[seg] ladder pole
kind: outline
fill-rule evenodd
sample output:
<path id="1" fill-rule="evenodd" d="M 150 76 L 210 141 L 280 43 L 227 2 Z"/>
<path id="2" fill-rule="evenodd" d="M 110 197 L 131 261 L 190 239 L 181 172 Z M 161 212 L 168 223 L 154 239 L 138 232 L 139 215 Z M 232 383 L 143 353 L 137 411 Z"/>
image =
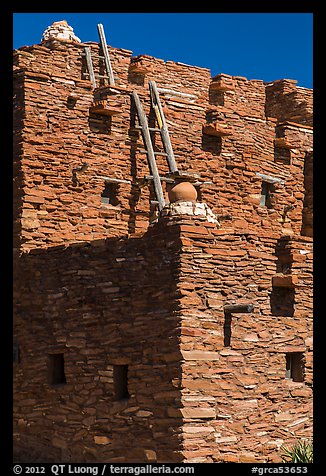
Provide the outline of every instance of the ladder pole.
<path id="1" fill-rule="evenodd" d="M 167 153 L 167 158 L 170 172 L 175 172 L 179 170 L 176 163 L 174 154 L 168 130 L 168 127 L 165 118 L 162 106 L 161 105 L 159 94 L 157 89 L 155 81 L 149 81 L 149 85 L 151 98 L 152 102 L 159 125 L 162 139 L 164 147 Z"/>
<path id="2" fill-rule="evenodd" d="M 91 82 L 92 82 L 93 88 L 96 88 L 96 81 L 94 73 L 93 65 L 91 56 L 91 52 L 90 47 L 87 47 L 87 45 L 84 49 L 86 58 L 86 62 Z"/>
<path id="3" fill-rule="evenodd" d="M 98 24 L 97 26 L 101 44 L 103 52 L 105 65 L 106 66 L 106 70 L 109 77 L 109 84 L 113 86 L 115 85 L 114 77 L 109 55 L 103 26 L 102 24 Z"/>
<path id="4" fill-rule="evenodd" d="M 143 139 L 147 151 L 147 155 L 151 173 L 153 177 L 154 187 L 159 206 L 159 210 L 162 210 L 165 205 L 165 202 L 160 178 L 151 139 L 150 133 L 148 127 L 148 122 L 137 92 L 134 91 L 132 94 L 135 103 L 140 124 L 142 128 Z"/>

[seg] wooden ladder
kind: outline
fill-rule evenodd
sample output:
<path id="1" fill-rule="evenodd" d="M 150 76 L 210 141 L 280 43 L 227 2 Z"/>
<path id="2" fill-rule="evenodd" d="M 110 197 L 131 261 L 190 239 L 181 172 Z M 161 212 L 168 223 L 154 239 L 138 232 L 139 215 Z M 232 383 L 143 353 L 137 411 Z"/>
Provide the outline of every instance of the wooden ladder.
<path id="1" fill-rule="evenodd" d="M 110 86 L 114 86 L 115 82 L 112 68 L 109 55 L 104 29 L 102 24 L 98 24 L 97 26 L 100 42 L 101 47 L 103 54 L 99 56 L 100 59 L 104 59 L 105 67 L 107 75 L 95 75 L 93 65 L 91 54 L 91 48 L 87 46 L 84 47 L 84 54 L 86 58 L 86 61 L 88 73 L 86 73 L 89 77 L 95 90 L 96 86 L 96 78 L 103 78 L 108 80 Z"/>
<path id="2" fill-rule="evenodd" d="M 155 192 L 159 209 L 160 211 L 165 205 L 165 201 L 162 186 L 162 181 L 174 182 L 173 174 L 178 175 L 179 173 L 171 143 L 168 129 L 160 99 L 158 90 L 155 81 L 150 81 L 149 84 L 151 103 L 158 124 L 158 128 L 149 128 L 147 118 L 136 90 L 132 94 L 136 107 L 139 124 L 136 128 L 141 129 L 145 149 L 148 159 L 151 174 L 150 178 L 153 180 Z M 90 47 L 84 46 L 84 53 L 86 60 L 88 75 L 92 83 L 94 89 L 97 87 L 96 78 L 106 78 L 109 82 L 109 86 L 114 86 L 115 84 L 113 73 L 106 41 L 103 25 L 98 23 L 97 27 L 103 56 L 98 57 L 104 60 L 107 75 L 95 75 L 94 70 Z M 160 177 L 156 161 L 156 155 L 162 155 L 166 156 L 171 177 Z M 155 152 L 152 140 L 151 132 L 159 132 L 161 136 L 164 152 Z"/>
<path id="3" fill-rule="evenodd" d="M 170 139 L 170 137 L 162 106 L 161 105 L 159 94 L 156 85 L 155 81 L 149 81 L 149 87 L 150 91 L 151 103 L 155 113 L 161 136 L 164 149 L 167 159 L 170 173 L 174 173 L 178 172 L 177 164 L 176 163 L 175 158 Z"/>
<path id="4" fill-rule="evenodd" d="M 155 81 L 150 81 L 149 83 L 151 102 L 152 107 L 153 107 L 158 125 L 158 128 L 150 128 L 148 125 L 148 121 L 139 97 L 136 91 L 133 91 L 132 95 L 134 100 L 140 125 L 135 127 L 141 130 L 146 153 L 148 158 L 149 166 L 154 185 L 154 188 L 158 203 L 159 210 L 162 210 L 165 205 L 165 201 L 161 182 L 167 178 L 160 177 L 156 161 L 156 155 L 161 155 L 166 156 L 169 168 L 170 174 L 178 174 L 178 170 L 171 143 L 168 129 Z M 161 135 L 164 152 L 155 152 L 150 132 L 159 132 Z M 175 182 L 172 178 L 170 182 Z"/>

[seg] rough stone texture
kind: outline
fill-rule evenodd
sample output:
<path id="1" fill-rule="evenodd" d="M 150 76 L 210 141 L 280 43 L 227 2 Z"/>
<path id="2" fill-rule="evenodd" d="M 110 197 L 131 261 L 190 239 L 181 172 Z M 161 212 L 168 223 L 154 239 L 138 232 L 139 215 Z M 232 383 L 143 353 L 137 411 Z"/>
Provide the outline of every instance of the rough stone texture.
<path id="1" fill-rule="evenodd" d="M 195 202 L 197 203 L 191 202 L 178 202 L 176 203 L 171 203 L 165 206 L 161 213 L 161 216 L 173 216 L 186 215 L 190 216 L 201 217 L 208 221 L 208 222 L 213 223 L 219 224 L 218 220 L 210 208 L 205 203 Z"/>
<path id="2" fill-rule="evenodd" d="M 97 43 L 82 43 L 52 39 L 42 45 L 25 46 L 14 52 L 14 151 L 15 343 L 20 353 L 15 364 L 14 438 L 17 461 L 190 462 L 259 462 L 280 461 L 279 447 L 312 434 L 312 91 L 297 87 L 295 81 L 281 79 L 272 83 L 221 74 L 211 79 L 210 70 L 141 55 L 133 58 L 131 51 L 108 47 L 117 87 L 108 89 L 105 79 L 100 79 L 94 92 L 86 72 L 84 45 L 90 46 L 96 74 L 105 74 Z M 167 204 L 160 216 L 150 203 L 155 197 L 143 145 L 130 93 L 136 89 L 152 126 L 156 125 L 149 104 L 148 80 L 156 80 L 179 169 L 198 174 L 198 203 Z M 57 386 L 49 383 L 49 354 L 63 353 L 66 383 Z M 304 355 L 304 382 L 286 378 L 286 355 L 292 352 Z M 118 399 L 115 393 L 114 367 L 128 364 L 128 399 Z M 110 204 L 100 199 L 107 176 L 122 180 Z M 252 303 L 255 309 L 249 313 L 233 313 L 229 325 L 222 307 L 236 303 Z M 168 171 L 164 156 L 157 159 L 161 176 Z M 265 205 L 262 201 L 263 180 L 269 188 Z M 231 329 L 229 346 L 225 340 L 228 324 Z M 162 150 L 160 139 L 156 138 L 156 150 Z"/>
<path id="3" fill-rule="evenodd" d="M 17 387 L 16 416 L 26 422 L 17 431 L 17 448 L 25 459 L 37 453 L 40 460 L 95 461 L 146 461 L 145 450 L 155 451 L 159 461 L 181 460 L 180 418 L 172 418 L 167 411 L 168 406 L 180 407 L 180 352 L 178 342 L 177 290 L 175 280 L 175 251 L 179 238 L 175 232 L 169 234 L 170 244 L 166 243 L 165 228 L 156 227 L 146 237 L 130 239 L 109 238 L 105 240 L 96 240 L 89 244 L 72 245 L 58 249 L 36 249 L 21 257 L 17 274 L 18 284 L 16 324 L 21 353 L 21 364 L 17 365 L 15 378 Z M 64 352 L 67 384 L 60 387 L 48 385 L 47 355 L 56 352 Z M 130 397 L 128 401 L 115 401 L 112 370 L 115 364 L 129 364 L 128 380 Z M 66 445 L 62 454 L 58 453 L 61 447 L 57 440 Z M 24 289 L 28 282 L 34 289 Z M 163 263 L 161 258 L 160 249 L 164 255 Z M 31 276 L 26 282 L 26 273 Z M 33 454 L 28 455 L 32 446 Z"/>
<path id="4" fill-rule="evenodd" d="M 226 461 L 231 454 L 235 461 L 279 461 L 278 446 L 289 441 L 295 433 L 297 437 L 310 435 L 312 367 L 311 340 L 306 340 L 312 331 L 312 277 L 311 273 L 312 241 L 285 239 L 281 241 L 267 233 L 226 233 L 221 236 L 222 229 L 207 228 L 206 233 L 197 234 L 195 228 L 188 226 L 181 235 L 184 245 L 182 249 L 180 279 L 185 286 L 182 307 L 181 347 L 184 358 L 182 365 L 182 392 L 184 405 L 199 407 L 208 405 L 216 409 L 217 417 L 209 422 L 213 430 L 209 435 L 186 435 L 186 461 L 198 461 L 198 451 L 205 451 L 205 461 Z M 295 289 L 293 306 L 271 286 L 280 261 L 276 255 L 280 247 L 284 248 L 290 257 L 290 270 L 282 269 L 284 273 L 290 272 L 299 279 Z M 234 302 L 253 302 L 254 312 L 247 314 L 232 314 L 231 347 L 225 347 L 223 329 L 225 321 L 223 305 Z M 305 382 L 296 382 L 285 379 L 285 355 L 289 352 L 305 352 Z M 186 356 L 200 352 L 198 359 L 193 361 Z M 203 357 L 211 352 L 214 358 Z M 282 414 L 289 418 L 280 421 Z"/>
<path id="5" fill-rule="evenodd" d="M 68 41 L 80 42 L 81 40 L 74 34 L 73 29 L 64 19 L 63 21 L 55 22 L 45 30 L 42 36 L 42 43 L 53 39 L 57 39 L 61 40 Z"/>

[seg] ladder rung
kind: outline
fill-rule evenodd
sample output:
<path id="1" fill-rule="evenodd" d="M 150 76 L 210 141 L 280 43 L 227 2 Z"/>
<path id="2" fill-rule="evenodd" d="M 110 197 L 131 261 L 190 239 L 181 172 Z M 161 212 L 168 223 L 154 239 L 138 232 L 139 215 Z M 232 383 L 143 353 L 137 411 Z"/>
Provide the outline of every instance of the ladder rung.
<path id="1" fill-rule="evenodd" d="M 148 127 L 148 130 L 154 132 L 160 132 L 162 131 L 158 128 L 154 128 Z M 137 125 L 133 127 L 136 129 L 140 129 L 141 131 L 142 127 Z"/>
<path id="2" fill-rule="evenodd" d="M 161 129 L 157 128 L 153 128 L 149 127 L 148 130 L 152 132 L 161 132 Z M 142 127 L 137 125 L 135 126 L 134 126 L 130 129 L 137 129 L 142 130 Z M 169 131 L 169 134 L 174 134 L 174 132 L 173 131 Z"/>
<path id="3" fill-rule="evenodd" d="M 95 77 L 107 79 L 110 79 L 109 76 L 103 75 L 99 75 L 95 74 Z"/>
<path id="4" fill-rule="evenodd" d="M 160 100 L 159 93 L 157 89 L 155 81 L 149 81 L 150 94 L 152 107 L 154 109 L 157 121 L 161 130 L 161 136 L 164 148 L 167 153 L 167 159 L 169 166 L 170 171 L 174 172 L 177 171 L 177 167 L 174 154 L 172 147 L 163 109 Z"/>
<path id="5" fill-rule="evenodd" d="M 99 78 L 110 79 L 109 76 L 103 75 L 94 74 L 94 77 Z M 91 75 L 87 72 L 83 73 L 88 76 Z"/>
<path id="6" fill-rule="evenodd" d="M 154 152 L 154 155 L 168 156 L 169 155 L 164 152 Z M 144 149 L 138 149 L 138 152 L 142 153 L 146 153 L 147 155 L 148 151 Z M 174 154 L 174 157 L 177 158 L 183 157 L 182 155 L 178 155 Z"/>
<path id="7" fill-rule="evenodd" d="M 168 154 L 164 152 L 158 152 L 154 151 L 154 155 L 157 155 L 168 156 Z M 145 149 L 139 149 L 139 152 L 143 153 L 147 153 L 149 152 Z"/>
<path id="8" fill-rule="evenodd" d="M 105 59 L 106 58 L 102 55 L 98 55 L 97 57 L 101 59 Z M 81 56 L 85 57 L 86 56 L 85 53 L 81 53 Z"/>
<path id="9" fill-rule="evenodd" d="M 160 176 L 161 183 L 162 182 L 173 183 L 176 181 L 173 179 L 168 177 L 164 177 Z M 147 175 L 143 178 L 146 180 L 152 180 L 154 179 L 152 175 Z"/>

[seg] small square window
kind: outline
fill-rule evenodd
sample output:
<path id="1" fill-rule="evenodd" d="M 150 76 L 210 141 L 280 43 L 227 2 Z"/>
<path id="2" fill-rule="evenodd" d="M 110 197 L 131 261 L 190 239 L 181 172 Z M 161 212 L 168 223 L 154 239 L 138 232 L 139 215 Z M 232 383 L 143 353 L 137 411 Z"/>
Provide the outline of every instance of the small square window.
<path id="1" fill-rule="evenodd" d="M 48 354 L 48 383 L 51 385 L 55 385 L 66 384 L 66 379 L 64 365 L 64 355 L 62 352 L 57 354 Z"/>
<path id="2" fill-rule="evenodd" d="M 110 204 L 114 206 L 115 206 L 119 205 L 118 194 L 118 184 L 116 183 L 109 182 L 105 182 L 105 186 L 103 191 L 101 195 L 101 202 L 106 204 Z"/>
<path id="3" fill-rule="evenodd" d="M 286 354 L 286 378 L 289 379 L 293 380 L 295 382 L 303 382 L 304 380 L 304 354 L 301 352 L 292 352 Z"/>
<path id="4" fill-rule="evenodd" d="M 295 307 L 295 289 L 288 287 L 272 286 L 272 291 L 270 295 L 270 300 L 271 312 L 273 316 L 292 317 L 294 313 Z"/>
<path id="5" fill-rule="evenodd" d="M 288 149 L 276 147 L 274 150 L 274 159 L 276 163 L 278 163 L 286 165 L 291 165 L 291 151 Z"/>
<path id="6" fill-rule="evenodd" d="M 130 397 L 128 389 L 128 365 L 113 365 L 113 377 L 114 385 L 115 399 L 118 400 L 124 400 L 129 398 Z"/>

